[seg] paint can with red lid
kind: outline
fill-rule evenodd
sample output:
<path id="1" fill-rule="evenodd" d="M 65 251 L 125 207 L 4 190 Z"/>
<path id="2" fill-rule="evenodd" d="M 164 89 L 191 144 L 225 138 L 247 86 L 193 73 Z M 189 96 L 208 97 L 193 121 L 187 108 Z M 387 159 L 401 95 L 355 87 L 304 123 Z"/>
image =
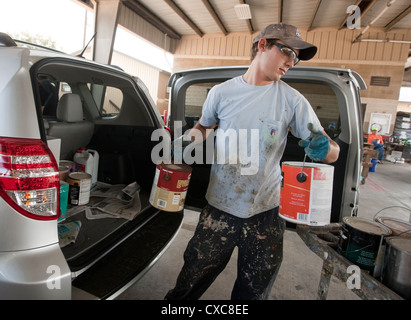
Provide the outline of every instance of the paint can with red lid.
<path id="1" fill-rule="evenodd" d="M 280 217 L 292 223 L 303 224 L 311 226 L 324 226 L 330 224 L 332 197 L 334 168 L 330 165 L 315 163 L 304 164 L 300 162 L 282 162 L 282 169 L 283 179 L 282 184 L 279 211 Z"/>

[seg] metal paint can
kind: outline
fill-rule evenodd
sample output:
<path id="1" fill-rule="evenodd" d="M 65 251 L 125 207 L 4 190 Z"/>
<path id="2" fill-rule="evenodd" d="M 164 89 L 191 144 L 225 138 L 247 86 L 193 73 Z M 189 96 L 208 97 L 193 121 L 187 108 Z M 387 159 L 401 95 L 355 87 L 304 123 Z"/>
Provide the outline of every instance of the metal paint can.
<path id="1" fill-rule="evenodd" d="M 69 183 L 69 198 L 68 203 L 74 205 L 86 205 L 89 201 L 90 195 L 91 181 L 92 177 L 90 174 L 82 172 L 73 172 L 68 174 L 67 182 Z"/>
<path id="2" fill-rule="evenodd" d="M 310 163 L 305 163 L 303 168 L 303 162 L 283 162 L 282 166 L 283 182 L 282 180 L 279 214 L 282 218 L 290 222 L 314 226 L 324 226 L 330 223 L 332 197 L 334 167 L 326 164 Z"/>
<path id="3" fill-rule="evenodd" d="M 386 249 L 384 261 L 383 283 L 401 296 L 406 299 L 411 299 L 411 239 L 399 237 L 389 237 L 386 241 Z"/>
<path id="4" fill-rule="evenodd" d="M 337 251 L 342 255 L 362 269 L 367 270 L 372 274 L 381 254 L 383 254 L 384 248 L 384 238 L 391 235 L 391 230 L 385 226 L 377 222 L 356 217 L 344 217 L 339 240 L 337 247 Z"/>
<path id="5" fill-rule="evenodd" d="M 192 171 L 190 166 L 183 164 L 166 164 L 162 163 L 157 165 L 149 201 L 152 206 L 164 211 L 175 212 L 183 210 Z"/>

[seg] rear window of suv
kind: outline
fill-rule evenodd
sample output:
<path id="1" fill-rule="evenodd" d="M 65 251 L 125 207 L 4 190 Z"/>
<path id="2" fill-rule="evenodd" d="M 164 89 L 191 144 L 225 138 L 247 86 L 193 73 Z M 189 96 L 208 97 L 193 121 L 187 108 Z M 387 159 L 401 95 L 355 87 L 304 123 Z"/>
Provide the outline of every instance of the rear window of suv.
<path id="1" fill-rule="evenodd" d="M 84 114 L 84 118 L 94 122 L 98 121 L 115 120 L 117 124 L 131 124 L 137 126 L 157 126 L 153 121 L 153 109 L 155 105 L 141 81 L 111 67 L 103 67 L 90 63 L 72 59 L 54 58 L 52 59 L 44 59 L 35 64 L 30 70 L 34 80 L 33 85 L 38 87 L 39 93 L 38 103 L 44 106 L 42 116 L 47 120 L 56 120 L 56 111 L 60 100 L 63 95 L 74 93 L 80 96 Z M 42 96 L 42 86 L 53 92 L 53 98 L 46 104 L 47 97 Z"/>
<path id="2" fill-rule="evenodd" d="M 103 118 L 109 118 L 116 117 L 120 113 L 123 100 L 123 94 L 121 90 L 117 88 L 109 86 L 105 86 L 96 84 L 88 84 L 89 89 L 93 93 L 93 97 L 97 108 Z M 105 93 L 100 96 L 95 94 L 96 92 L 101 93 Z"/>
<path id="3" fill-rule="evenodd" d="M 115 117 L 120 113 L 123 100 L 123 93 L 119 88 L 88 83 L 87 86 L 91 93 L 96 106 L 102 118 L 111 118 Z M 56 113 L 57 104 L 62 95 L 68 93 L 73 93 L 69 84 L 65 82 L 57 83 L 52 81 L 44 80 L 40 83 L 41 99 L 41 103 L 44 108 L 43 113 L 45 116 L 49 115 L 54 116 Z M 50 98 L 54 95 L 56 95 L 55 99 Z"/>

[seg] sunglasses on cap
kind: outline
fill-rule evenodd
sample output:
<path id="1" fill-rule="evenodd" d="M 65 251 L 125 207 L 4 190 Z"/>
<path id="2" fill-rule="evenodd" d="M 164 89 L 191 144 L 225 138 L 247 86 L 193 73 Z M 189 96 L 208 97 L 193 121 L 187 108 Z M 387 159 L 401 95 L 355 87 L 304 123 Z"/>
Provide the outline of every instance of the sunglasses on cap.
<path id="1" fill-rule="evenodd" d="M 300 60 L 298 57 L 297 53 L 291 48 L 277 42 L 273 42 L 272 44 L 276 46 L 284 55 L 293 61 L 295 67 Z"/>

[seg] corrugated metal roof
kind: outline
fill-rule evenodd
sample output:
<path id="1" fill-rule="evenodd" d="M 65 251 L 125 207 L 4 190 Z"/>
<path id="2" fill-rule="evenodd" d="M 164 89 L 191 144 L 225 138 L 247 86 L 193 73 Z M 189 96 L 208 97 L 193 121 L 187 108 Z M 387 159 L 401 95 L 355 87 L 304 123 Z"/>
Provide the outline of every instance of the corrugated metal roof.
<path id="1" fill-rule="evenodd" d="M 201 36 L 205 34 L 218 33 L 242 32 L 247 31 L 254 33 L 261 30 L 269 24 L 282 22 L 295 25 L 300 28 L 309 30 L 327 27 L 339 29 L 354 27 L 351 23 L 355 22 L 358 29 L 365 29 L 369 27 L 382 28 L 384 32 L 395 33 L 395 29 L 411 29 L 411 0 L 121 0 L 121 5 L 151 24 L 164 34 L 173 39 L 179 39 L 184 35 L 196 34 Z M 252 15 L 252 19 L 238 19 L 234 7 L 239 4 L 248 5 Z M 90 0 L 76 0 L 92 7 L 94 3 Z"/>
<path id="2" fill-rule="evenodd" d="M 333 28 L 337 30 L 354 27 L 353 23 L 360 23 L 357 40 L 367 39 L 367 30 L 371 27 L 381 28 L 378 41 L 391 40 L 397 40 L 396 29 L 411 29 L 411 0 L 121 0 L 122 6 L 128 10 L 120 10 L 124 15 L 129 11 L 136 15 L 140 20 L 139 25 L 149 24 L 155 27 L 148 31 L 134 30 L 133 25 L 130 29 L 146 38 L 158 45 L 163 46 L 166 38 L 169 38 L 168 48 L 170 52 L 178 39 L 185 35 L 197 35 L 202 37 L 206 34 L 222 33 L 226 35 L 233 32 L 249 32 L 253 34 L 261 30 L 269 24 L 282 22 L 295 25 L 299 28 L 310 31 L 316 28 Z M 233 7 L 238 4 L 248 4 L 252 15 L 250 20 L 239 20 Z M 91 0 L 76 0 L 85 3 L 92 6 Z M 357 9 L 353 12 L 349 10 L 350 6 Z M 410 68 L 406 67 L 406 71 L 411 72 Z M 134 25 L 137 19 L 132 19 Z"/>

